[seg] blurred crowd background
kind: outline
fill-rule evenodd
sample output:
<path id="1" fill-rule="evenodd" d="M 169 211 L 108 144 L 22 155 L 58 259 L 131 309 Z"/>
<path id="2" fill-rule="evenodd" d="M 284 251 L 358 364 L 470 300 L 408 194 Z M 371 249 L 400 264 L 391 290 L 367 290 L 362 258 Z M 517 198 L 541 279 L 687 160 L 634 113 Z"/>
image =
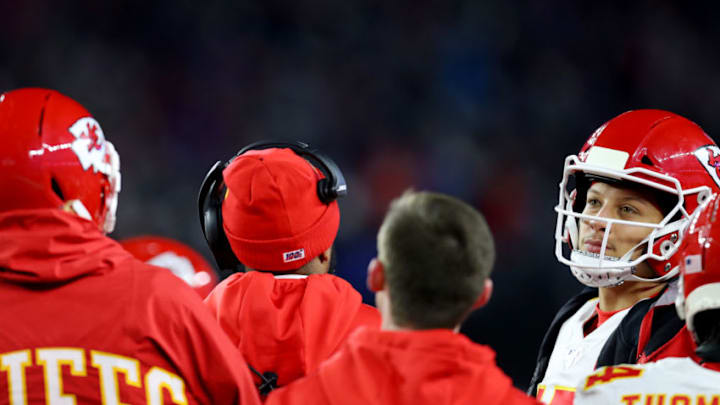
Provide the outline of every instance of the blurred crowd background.
<path id="1" fill-rule="evenodd" d="M 473 339 L 495 347 L 498 362 L 522 389 L 529 383 L 541 337 L 558 307 L 581 287 L 554 257 L 555 206 L 564 157 L 577 151 L 597 126 L 626 109 L 665 108 L 697 121 L 714 138 L 720 139 L 720 117 L 715 111 L 720 94 L 720 7 L 713 2 L 703 6 L 667 1 L 614 2 L 465 0 L 461 1 L 310 0 L 306 1 L 90 1 L 68 2 L 0 0 L 0 90 L 32 86 L 55 88 L 83 103 L 95 116 L 121 155 L 123 182 L 116 239 L 151 233 L 179 239 L 211 258 L 200 231 L 195 197 L 205 173 L 216 160 L 227 160 L 245 144 L 264 139 L 305 141 L 331 156 L 345 172 L 350 195 L 341 202 L 342 218 L 337 248 L 339 274 L 352 282 L 372 302 L 364 285 L 366 265 L 375 254 L 375 233 L 390 200 L 407 188 L 441 191 L 464 199 L 484 212 L 496 238 L 495 294 L 489 306 L 473 314 L 461 330 Z"/>

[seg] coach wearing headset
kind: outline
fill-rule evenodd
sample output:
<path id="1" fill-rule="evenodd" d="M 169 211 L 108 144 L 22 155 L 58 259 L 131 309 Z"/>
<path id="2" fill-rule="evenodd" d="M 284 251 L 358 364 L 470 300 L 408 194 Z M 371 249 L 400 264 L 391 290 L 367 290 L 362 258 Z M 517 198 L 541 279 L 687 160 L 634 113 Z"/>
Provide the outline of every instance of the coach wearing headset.
<path id="1" fill-rule="evenodd" d="M 255 143 L 244 148 L 228 163 L 217 162 L 208 174 L 201 188 L 199 199 L 200 219 L 205 237 L 221 270 L 232 273 L 205 300 L 220 325 L 240 350 L 254 373 L 261 393 L 266 393 L 275 386 L 282 386 L 310 372 L 337 350 L 341 343 L 359 326 L 379 327 L 380 317 L 376 309 L 362 303 L 361 296 L 347 281 L 333 275 L 334 259 L 333 244 L 339 228 L 340 214 L 336 199 L 347 192 L 344 177 L 332 160 L 302 143 Z"/>

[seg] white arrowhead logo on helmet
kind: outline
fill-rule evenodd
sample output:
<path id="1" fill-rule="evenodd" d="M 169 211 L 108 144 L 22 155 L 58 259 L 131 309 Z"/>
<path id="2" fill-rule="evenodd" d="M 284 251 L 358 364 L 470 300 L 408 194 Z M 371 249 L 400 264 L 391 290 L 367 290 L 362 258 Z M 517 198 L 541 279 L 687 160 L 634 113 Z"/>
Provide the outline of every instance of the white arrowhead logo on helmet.
<path id="1" fill-rule="evenodd" d="M 71 147 L 77 156 L 84 170 L 93 167 L 94 172 L 100 172 L 107 175 L 111 174 L 112 168 L 107 154 L 105 136 L 98 122 L 93 117 L 84 117 L 79 119 L 69 128 L 69 132 L 75 137 Z"/>
<path id="2" fill-rule="evenodd" d="M 707 145 L 697 149 L 694 153 L 697 158 L 718 186 L 720 186 L 720 148 L 715 145 Z"/>

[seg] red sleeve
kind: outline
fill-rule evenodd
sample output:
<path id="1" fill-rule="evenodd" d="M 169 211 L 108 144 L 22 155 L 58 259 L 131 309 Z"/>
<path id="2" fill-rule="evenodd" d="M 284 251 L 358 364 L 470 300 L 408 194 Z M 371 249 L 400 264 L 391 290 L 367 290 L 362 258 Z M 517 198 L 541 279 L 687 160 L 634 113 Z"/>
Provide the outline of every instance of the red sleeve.
<path id="1" fill-rule="evenodd" d="M 165 274 L 154 270 L 159 275 L 150 286 L 152 297 L 148 302 L 145 311 L 151 337 L 160 346 L 185 382 L 188 395 L 194 397 L 199 404 L 226 404 L 259 405 L 260 401 L 246 364 L 242 356 L 214 320 L 208 310 L 194 291 L 170 273 Z"/>

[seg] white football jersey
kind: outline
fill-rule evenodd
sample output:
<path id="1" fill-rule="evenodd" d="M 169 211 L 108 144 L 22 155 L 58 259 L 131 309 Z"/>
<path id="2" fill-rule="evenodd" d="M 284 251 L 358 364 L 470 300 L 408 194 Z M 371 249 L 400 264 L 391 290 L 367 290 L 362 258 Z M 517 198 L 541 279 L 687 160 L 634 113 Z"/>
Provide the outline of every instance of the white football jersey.
<path id="1" fill-rule="evenodd" d="M 586 336 L 584 334 L 584 325 L 593 315 L 598 302 L 597 297 L 587 302 L 574 314 L 564 322 L 560 330 L 543 379 L 538 385 L 537 399 L 545 404 L 558 405 L 568 405 L 572 404 L 575 387 L 579 385 L 581 380 L 594 370 L 600 353 L 605 343 L 618 326 L 629 311 L 629 308 L 618 312 Z"/>
<path id="2" fill-rule="evenodd" d="M 587 302 L 574 314 L 563 323 L 554 346 L 543 380 L 538 384 L 537 395 L 538 400 L 546 404 L 555 405 L 569 405 L 573 403 L 573 398 L 576 388 L 584 378 L 594 370 L 600 353 L 606 342 L 628 313 L 630 308 L 617 312 L 588 335 L 584 337 L 584 325 L 593 315 L 598 301 L 598 297 Z M 673 305 L 678 292 L 677 281 L 668 283 L 668 287 L 653 305 Z M 638 404 L 636 405 L 656 405 L 652 404 Z"/>
<path id="3" fill-rule="evenodd" d="M 720 405 L 720 373 L 700 366 L 689 358 L 666 358 L 656 362 L 639 365 L 625 365 L 602 367 L 583 379 L 576 389 L 575 405 L 606 405 L 611 404 L 634 405 L 658 404 L 669 405 Z"/>

